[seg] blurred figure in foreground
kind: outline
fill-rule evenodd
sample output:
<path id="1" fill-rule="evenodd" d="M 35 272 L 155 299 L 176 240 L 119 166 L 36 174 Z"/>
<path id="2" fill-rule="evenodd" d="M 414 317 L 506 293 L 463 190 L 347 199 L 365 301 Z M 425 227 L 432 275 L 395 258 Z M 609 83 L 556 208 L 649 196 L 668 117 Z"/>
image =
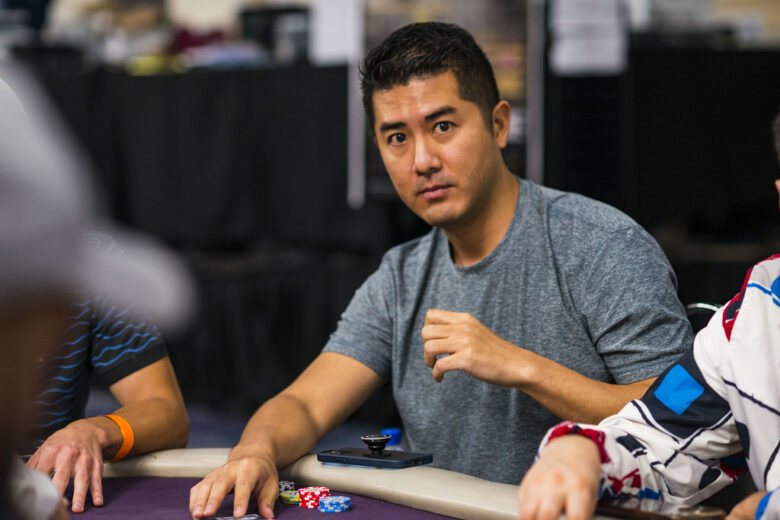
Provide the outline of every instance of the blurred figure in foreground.
<path id="1" fill-rule="evenodd" d="M 24 444 L 24 437 L 33 416 L 33 396 L 40 391 L 42 363 L 70 364 L 72 360 L 47 358 L 53 349 L 62 343 L 77 297 L 102 298 L 123 311 L 125 321 L 147 315 L 171 330 L 183 325 L 192 307 L 192 288 L 183 268 L 174 256 L 149 240 L 110 226 L 98 216 L 91 187 L 84 175 L 87 166 L 71 151 L 64 133 L 45 107 L 33 84 L 19 71 L 6 64 L 0 66 L 0 252 L 0 373 L 0 518 L 68 518 L 60 496 L 71 475 L 75 474 L 74 501 L 80 491 L 82 505 L 87 486 L 92 486 L 93 498 L 99 489 L 103 458 L 155 448 L 144 439 L 152 433 L 146 415 L 154 419 L 163 403 L 148 401 L 146 410 L 120 408 L 114 417 L 95 418 L 95 428 L 84 427 L 72 436 L 70 449 L 62 444 L 37 452 L 28 465 L 40 467 L 44 473 L 22 466 L 13 452 Z M 112 236 L 123 253 L 89 243 L 97 236 Z M 172 379 L 176 406 L 184 407 L 169 362 L 164 370 Z M 57 486 L 47 477 L 53 472 Z M 83 442 L 89 430 L 93 438 Z M 111 313 L 111 307 L 99 311 Z"/>

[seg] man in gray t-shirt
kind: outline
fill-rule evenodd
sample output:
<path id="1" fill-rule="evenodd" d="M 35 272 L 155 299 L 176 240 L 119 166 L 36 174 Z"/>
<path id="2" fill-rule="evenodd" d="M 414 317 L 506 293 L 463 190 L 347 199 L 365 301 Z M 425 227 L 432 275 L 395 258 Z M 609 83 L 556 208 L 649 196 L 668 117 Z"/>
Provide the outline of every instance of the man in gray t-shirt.
<path id="1" fill-rule="evenodd" d="M 581 196 L 559 192 L 521 180 L 514 216 L 502 241 L 484 258 L 474 265 L 460 266 L 451 259 L 448 239 L 441 229 L 390 250 L 375 273 L 357 291 L 325 349 L 355 358 L 391 383 L 411 451 L 434 452 L 434 465 L 492 480 L 517 483 L 533 461 L 537 445 L 547 429 L 564 417 L 591 415 L 598 418 L 603 405 L 595 393 L 593 403 L 583 399 L 578 410 L 570 409 L 565 395 L 547 409 L 515 383 L 524 377 L 513 374 L 512 359 L 505 362 L 506 374 L 494 375 L 495 368 L 482 369 L 466 358 L 444 369 L 457 369 L 436 382 L 422 352 L 431 349 L 431 354 L 457 352 L 453 357 L 436 360 L 434 369 L 458 357 L 459 346 L 449 342 L 468 342 L 471 332 L 456 329 L 482 325 L 501 338 L 528 351 L 532 359 L 539 356 L 583 375 L 563 374 L 561 394 L 589 391 L 585 379 L 624 384 L 652 378 L 676 360 L 691 337 L 681 306 L 674 293 L 674 274 L 656 242 L 634 222 L 615 209 Z M 540 368 L 539 377 L 553 376 L 557 371 Z"/>
<path id="2" fill-rule="evenodd" d="M 227 492 L 235 488 L 234 515 L 244 514 L 250 495 L 257 498 L 261 515 L 271 519 L 278 478 L 276 470 L 311 450 L 318 439 L 350 414 L 380 385 L 391 382 L 411 449 L 433 452 L 435 465 L 497 481 L 520 482 L 544 430 L 560 419 L 594 423 L 621 408 L 629 400 L 641 396 L 654 378 L 691 343 L 690 328 L 676 296 L 674 274 L 654 240 L 619 211 L 583 197 L 542 188 L 518 178 L 507 169 L 501 153 L 509 134 L 510 106 L 499 98 L 490 63 L 467 31 L 449 24 L 427 23 L 404 26 L 368 54 L 361 67 L 364 106 L 388 175 L 403 203 L 435 229 L 429 235 L 388 251 L 378 271 L 359 289 L 323 352 L 287 389 L 263 405 L 251 419 L 228 461 L 192 489 L 189 505 L 194 518 L 213 514 Z"/>

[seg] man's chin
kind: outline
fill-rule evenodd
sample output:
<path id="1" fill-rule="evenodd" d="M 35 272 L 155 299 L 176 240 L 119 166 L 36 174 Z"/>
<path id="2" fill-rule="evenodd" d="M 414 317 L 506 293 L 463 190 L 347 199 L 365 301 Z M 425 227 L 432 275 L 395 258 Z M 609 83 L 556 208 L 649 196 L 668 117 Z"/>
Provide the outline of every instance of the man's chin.
<path id="1" fill-rule="evenodd" d="M 428 225 L 446 230 L 457 227 L 460 221 L 459 215 L 443 214 L 428 214 L 421 217 Z"/>

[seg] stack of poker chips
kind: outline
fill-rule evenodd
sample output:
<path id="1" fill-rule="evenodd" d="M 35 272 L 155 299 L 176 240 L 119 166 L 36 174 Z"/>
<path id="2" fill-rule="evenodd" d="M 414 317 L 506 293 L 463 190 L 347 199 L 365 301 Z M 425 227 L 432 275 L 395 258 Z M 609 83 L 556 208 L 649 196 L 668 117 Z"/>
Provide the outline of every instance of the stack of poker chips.
<path id="1" fill-rule="evenodd" d="M 331 513 L 344 512 L 349 510 L 351 506 L 351 498 L 344 496 L 329 496 L 320 498 L 319 503 L 318 512 Z"/>
<path id="2" fill-rule="evenodd" d="M 279 497 L 282 502 L 288 504 L 300 504 L 300 499 L 297 492 L 295 491 L 295 487 L 294 482 L 288 481 L 279 481 Z"/>
<path id="3" fill-rule="evenodd" d="M 289 491 L 280 491 L 279 497 L 282 502 L 286 504 L 300 504 L 300 498 L 297 492 L 287 490 Z"/>
<path id="4" fill-rule="evenodd" d="M 303 508 L 316 509 L 319 507 L 321 498 L 330 496 L 330 490 L 326 487 L 306 487 L 298 489 L 298 494 L 300 498 L 300 502 L 299 506 Z"/>

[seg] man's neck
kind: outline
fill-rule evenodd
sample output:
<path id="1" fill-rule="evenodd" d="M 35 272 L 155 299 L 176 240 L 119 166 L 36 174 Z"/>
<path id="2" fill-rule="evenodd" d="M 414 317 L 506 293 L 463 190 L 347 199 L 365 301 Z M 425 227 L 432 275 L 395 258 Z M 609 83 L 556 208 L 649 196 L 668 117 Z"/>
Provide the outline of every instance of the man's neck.
<path id="1" fill-rule="evenodd" d="M 476 264 L 490 254 L 501 241 L 509 228 L 513 219 L 519 191 L 519 183 L 517 178 L 507 170 L 500 178 L 499 182 L 493 191 L 491 199 L 485 206 L 481 214 L 466 225 L 453 229 L 443 230 L 450 244 L 453 262 L 458 266 L 465 267 Z"/>

